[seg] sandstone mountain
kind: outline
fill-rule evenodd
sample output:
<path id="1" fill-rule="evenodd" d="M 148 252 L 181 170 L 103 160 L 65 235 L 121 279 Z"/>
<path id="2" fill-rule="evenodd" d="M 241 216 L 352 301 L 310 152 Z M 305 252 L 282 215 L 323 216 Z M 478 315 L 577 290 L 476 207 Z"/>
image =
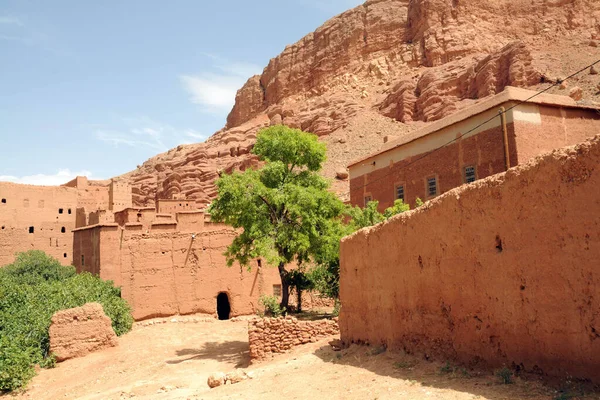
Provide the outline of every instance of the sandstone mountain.
<path id="1" fill-rule="evenodd" d="M 344 169 L 348 162 L 378 149 L 386 136 L 398 137 L 428 122 L 442 118 L 487 96 L 500 92 L 508 85 L 540 89 L 600 58 L 600 0 L 369 0 L 364 4 L 335 17 L 272 59 L 261 75 L 252 77 L 237 93 L 235 105 L 228 117 L 226 126 L 203 143 L 180 146 L 150 159 L 137 169 L 124 175 L 133 184 L 134 204 L 141 206 L 153 205 L 155 200 L 179 194 L 208 203 L 216 194 L 214 181 L 221 171 L 242 170 L 258 162 L 249 153 L 259 129 L 274 124 L 283 124 L 315 133 L 329 146 L 328 160 L 322 174 L 333 180 L 335 190 L 343 197 L 348 189 L 346 181 L 335 180 L 336 170 Z M 600 76 L 586 71 L 550 92 L 566 94 L 575 86 L 582 88 L 581 102 L 600 101 Z"/>

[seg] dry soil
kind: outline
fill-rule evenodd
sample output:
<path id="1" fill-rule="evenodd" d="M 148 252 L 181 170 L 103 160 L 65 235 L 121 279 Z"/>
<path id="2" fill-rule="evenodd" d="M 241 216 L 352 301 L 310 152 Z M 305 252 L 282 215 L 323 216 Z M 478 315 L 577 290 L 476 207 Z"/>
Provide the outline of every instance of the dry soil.
<path id="1" fill-rule="evenodd" d="M 65 361 L 53 369 L 39 371 L 26 392 L 16 395 L 20 399 L 285 399 L 487 399 L 493 400 L 512 399 L 531 399 L 535 400 L 559 398 L 560 393 L 538 381 L 516 379 L 514 384 L 502 385 L 492 373 L 462 369 L 453 365 L 427 361 L 422 359 L 371 347 L 357 346 L 335 352 L 328 343 L 334 337 L 299 347 L 286 354 L 278 355 L 267 361 L 249 365 L 246 321 L 199 321 L 192 317 L 179 317 L 174 319 L 158 320 L 137 324 L 130 333 L 120 338 L 118 347 L 100 351 L 82 358 Z M 229 372 L 237 368 L 244 368 L 253 378 L 237 384 L 209 389 L 206 382 L 209 375 L 215 372 Z M 590 394 L 585 399 L 600 399 L 597 394 Z M 578 390 L 577 385 L 572 385 L 572 390 Z M 582 397 L 561 397 L 573 399 Z"/>

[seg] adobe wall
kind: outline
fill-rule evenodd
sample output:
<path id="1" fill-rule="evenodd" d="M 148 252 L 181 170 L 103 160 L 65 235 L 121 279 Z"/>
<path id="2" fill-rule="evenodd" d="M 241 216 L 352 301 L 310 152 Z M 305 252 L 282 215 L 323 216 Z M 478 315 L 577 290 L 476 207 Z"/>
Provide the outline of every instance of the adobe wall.
<path id="1" fill-rule="evenodd" d="M 520 106 L 512 112 L 519 113 L 516 131 L 516 140 L 519 163 L 525 162 L 536 156 L 555 149 L 580 143 L 597 133 L 600 129 L 600 114 L 597 110 L 565 108 L 529 104 Z"/>
<path id="2" fill-rule="evenodd" d="M 113 280 L 117 286 L 122 286 L 122 295 L 133 308 L 133 316 L 137 320 L 160 316 L 199 313 L 215 314 L 216 310 L 216 296 L 222 292 L 228 293 L 231 309 L 230 317 L 255 313 L 258 308 L 258 299 L 261 294 L 272 294 L 274 284 L 281 284 L 277 269 L 265 266 L 259 269 L 254 264 L 251 271 L 238 265 L 228 268 L 223 253 L 236 235 L 234 230 L 221 224 L 214 224 L 207 222 L 202 229 L 195 232 L 179 230 L 177 223 L 156 223 L 151 225 L 149 232 L 143 229 L 141 224 L 127 224 L 123 227 L 106 225 L 86 228 L 76 232 L 76 243 L 80 244 L 75 262 L 78 270 L 84 270 L 99 274 L 101 278 Z M 82 254 L 86 261 L 83 266 L 79 264 Z"/>
<path id="3" fill-rule="evenodd" d="M 501 174 L 455 189 L 415 210 L 394 217 L 387 222 L 360 231 L 342 240 L 340 291 L 342 306 L 339 320 L 342 340 L 346 343 L 366 342 L 404 349 L 410 352 L 468 363 L 515 366 L 530 371 L 562 376 L 569 375 L 600 380 L 600 256 L 600 135 L 591 140 L 580 145 L 558 150 Z"/>
<path id="4" fill-rule="evenodd" d="M 37 186 L 0 182 L 0 267 L 12 263 L 16 253 L 35 249 L 43 251 L 60 261 L 64 265 L 70 265 L 72 261 L 72 251 L 73 235 L 71 231 L 76 227 L 77 189 L 67 187 Z"/>
<path id="5" fill-rule="evenodd" d="M 259 318 L 248 322 L 248 329 L 250 353 L 251 359 L 261 360 L 271 353 L 282 353 L 296 346 L 316 341 L 321 338 L 339 334 L 339 328 L 336 320 L 299 321 L 295 318 L 289 317 L 269 318 Z"/>
<path id="6" fill-rule="evenodd" d="M 370 196 L 375 200 L 379 201 L 379 211 L 392 206 L 396 198 L 396 185 L 404 185 L 405 202 L 413 206 L 417 197 L 425 201 L 431 198 L 427 194 L 427 178 L 431 176 L 437 177 L 438 187 L 438 196 L 464 183 L 464 166 L 475 166 L 478 180 L 504 171 L 506 171 L 502 127 L 499 125 L 474 135 L 462 138 L 451 144 L 443 147 L 431 155 L 420 154 L 398 162 L 390 162 L 388 166 L 376 169 L 369 173 L 350 180 L 350 192 L 351 204 L 363 207 L 365 196 Z M 517 164 L 517 157 L 514 124 L 508 124 L 511 163 Z"/>

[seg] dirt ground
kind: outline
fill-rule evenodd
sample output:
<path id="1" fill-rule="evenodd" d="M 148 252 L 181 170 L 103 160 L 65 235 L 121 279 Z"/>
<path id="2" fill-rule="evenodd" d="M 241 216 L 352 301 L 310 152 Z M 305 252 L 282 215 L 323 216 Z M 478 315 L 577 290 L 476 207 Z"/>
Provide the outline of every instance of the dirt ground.
<path id="1" fill-rule="evenodd" d="M 174 319 L 156 320 L 135 325 L 133 331 L 119 339 L 120 346 L 61 363 L 54 369 L 39 371 L 25 392 L 15 396 L 20 399 L 279 399 L 440 399 L 448 400 L 477 399 L 501 400 L 507 399 L 600 399 L 599 394 L 589 394 L 584 397 L 573 397 L 583 389 L 573 384 L 569 393 L 561 393 L 532 379 L 526 381 L 516 378 L 513 384 L 504 385 L 491 373 L 466 370 L 453 365 L 427 361 L 400 353 L 391 352 L 371 347 L 357 346 L 335 352 L 328 343 L 334 337 L 299 347 L 290 352 L 256 364 L 249 364 L 246 321 L 220 321 L 191 317 L 179 317 Z M 228 372 L 243 367 L 253 378 L 237 384 L 208 389 L 207 377 L 214 372 Z"/>

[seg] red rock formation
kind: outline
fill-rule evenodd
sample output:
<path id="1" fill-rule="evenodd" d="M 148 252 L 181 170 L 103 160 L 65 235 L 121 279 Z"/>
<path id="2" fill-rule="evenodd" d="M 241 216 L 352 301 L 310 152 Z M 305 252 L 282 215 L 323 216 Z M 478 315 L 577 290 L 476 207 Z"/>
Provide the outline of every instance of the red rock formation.
<path id="1" fill-rule="evenodd" d="M 248 153 L 260 128 L 280 123 L 316 133 L 324 140 L 331 135 L 345 136 L 348 142 L 328 141 L 330 152 L 325 174 L 333 180 L 336 168 L 377 148 L 382 140 L 371 141 L 380 134 L 400 135 L 413 128 L 391 123 L 390 118 L 406 123 L 439 119 L 484 97 L 502 91 L 505 85 L 535 87 L 543 78 L 563 76 L 594 60 L 590 44 L 600 37 L 600 2 L 593 0 L 501 0 L 493 2 L 481 0 L 371 0 L 330 20 L 271 60 L 261 75 L 252 77 L 237 93 L 235 105 L 228 117 L 226 127 L 204 143 L 182 146 L 154 157 L 126 176 L 132 181 L 135 205 L 152 205 L 156 199 L 181 194 L 208 203 L 215 194 L 214 181 L 219 172 L 245 168 L 257 162 Z M 588 74 L 587 81 L 577 84 L 584 88 L 584 100 L 596 95 L 597 78 Z M 336 183 L 336 190 L 347 190 L 346 186 Z"/>

